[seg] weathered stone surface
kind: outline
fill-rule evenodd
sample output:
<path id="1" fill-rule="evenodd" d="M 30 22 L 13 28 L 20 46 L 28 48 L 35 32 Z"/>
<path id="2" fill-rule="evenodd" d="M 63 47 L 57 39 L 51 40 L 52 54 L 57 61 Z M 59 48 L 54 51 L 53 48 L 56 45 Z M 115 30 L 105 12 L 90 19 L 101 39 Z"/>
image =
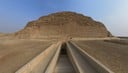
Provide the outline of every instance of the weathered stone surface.
<path id="1" fill-rule="evenodd" d="M 41 17 L 37 20 L 29 22 L 24 29 L 20 30 L 20 31 L 15 33 L 15 36 L 19 38 L 50 38 L 65 37 L 65 36 L 72 37 L 88 37 L 86 38 L 91 37 L 107 37 L 111 36 L 111 34 L 101 22 L 95 21 L 90 17 L 82 15 L 83 14 L 79 14 L 72 12 L 57 12 L 59 13 L 54 13 L 47 16 L 43 16 Z"/>

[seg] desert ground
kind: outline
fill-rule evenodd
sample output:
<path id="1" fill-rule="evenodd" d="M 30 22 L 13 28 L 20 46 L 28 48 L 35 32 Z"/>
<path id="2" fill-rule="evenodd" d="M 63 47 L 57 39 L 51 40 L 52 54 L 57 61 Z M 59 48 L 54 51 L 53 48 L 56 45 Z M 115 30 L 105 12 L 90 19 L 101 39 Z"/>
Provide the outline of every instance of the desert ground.
<path id="1" fill-rule="evenodd" d="M 34 40 L 26 39 L 28 40 L 22 39 L 0 39 L 0 73 L 13 73 L 15 72 L 38 55 L 50 46 L 52 44 L 57 42 L 54 40 L 42 40 L 38 39 Z M 128 58 L 128 40 L 126 39 L 116 40 L 118 39 L 112 40 L 96 40 L 92 39 L 94 40 L 71 40 L 77 45 L 89 54 L 106 66 L 116 73 L 127 73 L 128 71 L 128 62 L 127 64 Z"/>
<path id="2" fill-rule="evenodd" d="M 49 41 L 45 41 L 31 40 L 15 40 L 11 39 L 7 40 L 8 39 L 4 39 L 2 40 L 1 38 L 0 43 L 0 73 L 13 73 L 18 69 L 20 68 L 32 59 L 43 51 L 50 46 L 53 42 Z"/>
<path id="3" fill-rule="evenodd" d="M 110 41 L 103 40 L 105 41 L 98 40 L 100 41 L 96 40 L 88 41 L 82 40 L 84 41 L 80 40 L 82 41 L 72 41 L 74 42 L 81 48 L 83 49 L 88 53 L 98 60 L 109 68 L 116 73 L 127 73 L 128 71 L 128 40 L 108 40 Z"/>

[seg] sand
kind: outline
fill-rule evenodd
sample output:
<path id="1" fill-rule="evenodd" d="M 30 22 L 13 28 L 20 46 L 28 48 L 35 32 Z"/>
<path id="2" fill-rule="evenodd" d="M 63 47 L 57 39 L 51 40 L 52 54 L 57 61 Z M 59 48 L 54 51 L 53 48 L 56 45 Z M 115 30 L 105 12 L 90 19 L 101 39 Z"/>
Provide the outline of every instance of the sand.
<path id="1" fill-rule="evenodd" d="M 127 73 L 128 71 L 128 45 L 124 44 L 115 43 L 111 42 L 99 41 L 74 41 L 76 44 L 87 52 L 98 60 L 106 66 L 116 73 Z"/>
<path id="2" fill-rule="evenodd" d="M 27 40 L 0 40 L 0 73 L 13 73 L 24 65 L 32 59 L 43 51 L 53 43 L 49 41 L 43 41 Z"/>

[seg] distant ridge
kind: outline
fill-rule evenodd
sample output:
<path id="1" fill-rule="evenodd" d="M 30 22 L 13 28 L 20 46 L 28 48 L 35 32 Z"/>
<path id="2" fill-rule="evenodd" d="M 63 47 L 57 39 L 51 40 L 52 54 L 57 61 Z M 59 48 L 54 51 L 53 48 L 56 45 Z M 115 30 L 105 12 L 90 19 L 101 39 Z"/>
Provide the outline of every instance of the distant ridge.
<path id="1" fill-rule="evenodd" d="M 34 21 L 28 22 L 28 23 L 25 27 L 25 28 L 19 31 L 14 34 L 16 36 L 14 37 L 21 38 L 51 38 L 68 37 L 86 37 L 84 38 L 93 37 L 97 37 L 101 38 L 106 37 L 110 37 L 111 35 L 111 34 L 101 22 L 95 21 L 90 17 L 82 15 L 83 14 L 79 14 L 74 12 L 56 12 L 58 13 L 48 14 L 50 15 L 40 17 L 39 19 Z"/>
<path id="2" fill-rule="evenodd" d="M 1 32 L 0 31 L 0 36 L 4 36 L 5 34 Z"/>

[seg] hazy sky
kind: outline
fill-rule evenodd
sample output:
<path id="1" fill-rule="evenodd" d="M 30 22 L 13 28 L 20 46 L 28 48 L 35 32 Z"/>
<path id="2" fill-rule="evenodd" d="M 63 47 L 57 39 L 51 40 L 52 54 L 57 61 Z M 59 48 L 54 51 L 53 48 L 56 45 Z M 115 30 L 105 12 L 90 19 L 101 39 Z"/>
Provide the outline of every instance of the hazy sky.
<path id="1" fill-rule="evenodd" d="M 56 12 L 63 11 L 71 11 L 81 13 L 87 16 L 91 16 L 95 20 L 103 22 L 105 25 L 113 35 L 117 35 L 128 36 L 128 0 L 0 0 L 0 32 L 13 32 L 17 31 L 25 26 L 28 21 L 35 20 L 44 15 L 45 15 Z"/>

